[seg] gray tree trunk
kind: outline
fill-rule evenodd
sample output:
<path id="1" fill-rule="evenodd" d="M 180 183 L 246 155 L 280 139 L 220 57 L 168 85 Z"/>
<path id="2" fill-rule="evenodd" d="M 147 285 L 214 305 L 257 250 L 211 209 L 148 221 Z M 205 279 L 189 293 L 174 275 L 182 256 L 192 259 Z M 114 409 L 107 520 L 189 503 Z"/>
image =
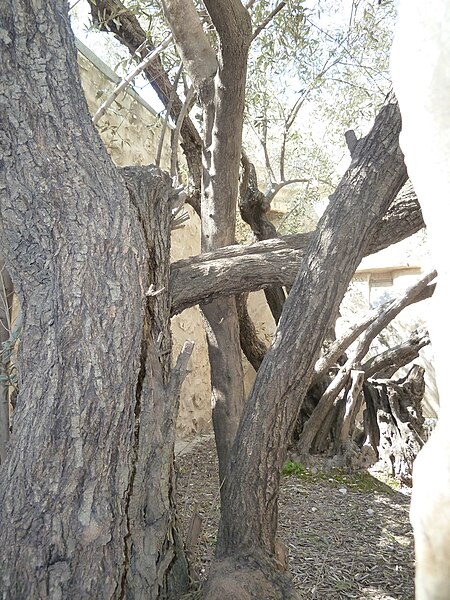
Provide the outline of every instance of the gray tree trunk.
<path id="1" fill-rule="evenodd" d="M 212 568 L 208 592 L 208 598 L 232 598 L 226 583 L 233 580 L 235 598 L 238 590 L 248 598 L 261 598 L 254 583 L 261 586 L 261 579 L 270 587 L 270 598 L 294 597 L 286 577 L 276 569 L 275 546 L 277 523 L 277 503 L 281 468 L 303 398 L 309 386 L 324 337 L 334 319 L 342 297 L 380 218 L 407 179 L 398 144 L 400 117 L 397 105 L 393 99 L 389 98 L 359 150 L 320 221 L 292 290 L 287 300 L 275 339 L 261 366 L 251 394 L 247 401 L 231 455 L 233 478 L 225 479 L 216 563 Z M 384 185 L 377 196 L 368 193 L 368 184 L 374 180 L 383 181 Z M 257 573 L 257 581 L 250 584 L 250 575 Z"/>
<path id="2" fill-rule="evenodd" d="M 1 588 L 4 600 L 49 598 L 53 599 L 168 598 L 181 593 L 187 583 L 186 565 L 176 532 L 172 493 L 173 433 L 178 381 L 169 377 L 165 354 L 170 347 L 166 318 L 169 308 L 169 297 L 145 298 L 150 283 L 157 285 L 168 276 L 168 262 L 160 258 L 168 248 L 169 191 L 155 172 L 146 176 L 146 196 L 136 182 L 132 205 L 125 185 L 92 127 L 79 81 L 74 44 L 65 0 L 8 0 L 1 5 L 0 86 L 7 99 L 0 114 L 3 162 L 0 183 L 0 252 L 4 255 L 22 305 L 24 325 L 20 356 L 20 388 L 7 457 L 0 471 L 0 542 L 2 547 Z M 153 193 L 154 209 L 144 207 Z"/>
<path id="3" fill-rule="evenodd" d="M 202 251 L 207 252 L 235 243 L 235 222 L 241 148 L 247 59 L 251 36 L 250 16 L 239 0 L 224 2 L 206 0 L 205 4 L 219 36 L 218 70 L 214 80 L 202 92 L 205 120 L 203 191 L 201 210 L 202 216 Z M 228 468 L 229 455 L 240 420 L 244 402 L 243 375 L 237 310 L 234 298 L 224 298 L 200 305 L 205 318 L 211 374 L 213 420 L 219 463 L 219 475 L 221 483 L 225 479 Z"/>
<path id="4" fill-rule="evenodd" d="M 425 389 L 424 376 L 424 369 L 418 365 L 413 365 L 406 377 L 398 380 L 372 380 L 364 386 L 364 394 L 367 406 L 365 417 L 365 430 L 377 456 L 391 472 L 392 476 L 407 485 L 412 486 L 413 462 L 425 442 L 424 421 L 421 405 Z"/>

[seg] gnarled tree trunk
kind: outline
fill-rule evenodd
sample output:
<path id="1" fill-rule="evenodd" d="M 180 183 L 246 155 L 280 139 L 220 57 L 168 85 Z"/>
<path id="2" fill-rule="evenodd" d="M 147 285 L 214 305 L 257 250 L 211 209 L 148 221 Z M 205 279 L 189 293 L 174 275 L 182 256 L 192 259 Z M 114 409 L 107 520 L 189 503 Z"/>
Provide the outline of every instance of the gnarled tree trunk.
<path id="1" fill-rule="evenodd" d="M 425 389 L 424 376 L 424 369 L 415 364 L 410 370 L 406 377 L 399 380 L 371 381 L 364 387 L 364 394 L 367 406 L 367 415 L 365 421 L 368 437 L 377 456 L 391 472 L 392 476 L 409 486 L 412 482 L 412 472 L 413 462 L 425 442 L 425 434 L 423 428 L 424 419 L 422 414 L 421 403 Z"/>
<path id="2" fill-rule="evenodd" d="M 134 202 L 91 124 L 78 76 L 74 41 L 68 23 L 66 1 L 9 0 L 1 5 L 1 88 L 7 99 L 0 114 L 3 163 L 0 182 L 0 245 L 21 302 L 24 324 L 20 356 L 20 389 L 8 453 L 0 473 L 0 542 L 2 547 L 1 588 L 5 600 L 24 598 L 108 599 L 113 598 L 169 598 L 180 594 L 187 584 L 186 564 L 176 531 L 171 497 L 174 418 L 177 396 L 176 378 L 169 378 L 165 352 L 171 349 L 167 326 L 170 302 L 167 293 L 147 300 L 146 293 L 151 283 L 158 287 L 168 277 L 168 229 L 171 193 L 164 178 L 150 169 L 142 181 L 129 182 Z"/>
<path id="3" fill-rule="evenodd" d="M 270 591 L 268 598 L 290 598 L 289 584 L 283 573 L 277 570 L 276 552 L 277 506 L 280 472 L 299 409 L 312 377 L 314 366 L 325 335 L 334 319 L 342 297 L 380 218 L 406 180 L 406 172 L 398 145 L 400 118 L 396 103 L 390 98 L 378 117 L 372 130 L 361 143 L 359 152 L 330 201 L 329 207 L 320 221 L 290 295 L 287 300 L 275 339 L 260 368 L 252 391 L 247 401 L 232 452 L 231 463 L 233 478 L 225 479 L 217 552 L 217 562 L 212 568 L 208 591 L 210 598 L 232 598 L 226 587 L 225 573 L 234 578 L 235 596 L 238 590 L 246 598 L 260 598 L 257 586 L 250 584 L 249 572 L 254 573 L 258 582 L 265 581 Z M 368 193 L 367 183 L 375 179 L 384 182 L 383 191 L 375 197 Z"/>

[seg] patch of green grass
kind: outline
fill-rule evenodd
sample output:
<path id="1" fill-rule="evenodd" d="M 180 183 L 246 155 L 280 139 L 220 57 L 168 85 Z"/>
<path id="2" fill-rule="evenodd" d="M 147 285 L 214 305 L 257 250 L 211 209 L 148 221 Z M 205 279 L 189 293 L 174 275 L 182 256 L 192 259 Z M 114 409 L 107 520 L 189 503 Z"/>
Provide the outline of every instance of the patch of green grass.
<path id="1" fill-rule="evenodd" d="M 382 481 L 372 476 L 369 472 L 362 471 L 350 474 L 344 471 L 337 469 L 325 472 L 321 472 L 311 473 L 305 466 L 298 462 L 294 461 L 287 461 L 283 467 L 282 472 L 283 476 L 293 476 L 303 481 L 313 483 L 324 482 L 331 486 L 335 485 L 344 486 L 349 489 L 366 493 L 379 492 L 391 494 L 398 485 L 394 480 L 387 482 Z"/>
<path id="2" fill-rule="evenodd" d="M 286 476 L 294 475 L 299 478 L 304 478 L 307 476 L 307 472 L 305 468 L 302 464 L 295 461 L 289 461 L 282 467 L 282 474 Z"/>
<path id="3" fill-rule="evenodd" d="M 393 491 L 390 486 L 374 477 L 369 473 L 365 471 L 356 472 L 351 474 L 339 471 L 334 471 L 329 474 L 329 478 L 333 479 L 337 484 L 345 486 L 350 489 L 368 493 L 375 492 L 392 493 Z"/>

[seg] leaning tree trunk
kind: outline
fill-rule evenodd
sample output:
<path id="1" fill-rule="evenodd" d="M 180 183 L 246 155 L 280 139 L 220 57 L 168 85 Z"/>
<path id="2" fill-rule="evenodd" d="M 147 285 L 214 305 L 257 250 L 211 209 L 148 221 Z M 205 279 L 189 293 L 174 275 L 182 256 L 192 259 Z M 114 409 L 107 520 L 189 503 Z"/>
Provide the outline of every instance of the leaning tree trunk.
<path id="1" fill-rule="evenodd" d="M 406 180 L 406 171 L 398 144 L 400 117 L 396 103 L 390 98 L 380 113 L 371 131 L 361 144 L 345 176 L 330 200 L 329 206 L 320 221 L 290 295 L 287 300 L 273 345 L 266 355 L 246 404 L 231 455 L 232 478 L 225 479 L 217 551 L 217 562 L 213 565 L 207 594 L 209 598 L 224 598 L 239 597 L 238 592 L 247 598 L 261 598 L 259 587 L 266 581 L 268 598 L 287 598 L 292 596 L 288 582 L 281 572 L 276 570 L 275 541 L 277 525 L 277 503 L 281 469 L 299 409 L 312 377 L 315 363 L 323 341 L 353 274 L 362 257 L 376 225 Z M 374 180 L 383 181 L 383 190 L 375 197 L 368 193 L 368 184 Z M 234 586 L 234 597 L 226 586 L 231 578 Z"/>
<path id="2" fill-rule="evenodd" d="M 78 76 L 74 40 L 69 28 L 66 1 L 9 0 L 1 5 L 1 88 L 7 95 L 0 117 L 3 166 L 0 183 L 0 252 L 4 255 L 22 305 L 24 325 L 20 356 L 20 389 L 8 453 L 0 475 L 0 541 L 2 548 L 1 590 L 3 599 L 34 598 L 96 599 L 173 597 L 187 585 L 186 567 L 174 526 L 171 464 L 176 396 L 160 357 L 169 349 L 166 317 L 169 299 L 160 299 L 163 307 L 158 310 L 145 295 L 151 282 L 158 286 L 168 273 L 168 263 L 157 264 L 168 247 L 167 230 L 153 230 L 149 223 L 167 227 L 169 191 L 160 199 L 161 186 L 146 179 L 148 198 L 154 187 L 158 206 L 144 215 L 144 207 L 130 205 L 130 195 L 91 124 Z M 154 344 L 161 330 L 162 347 Z"/>

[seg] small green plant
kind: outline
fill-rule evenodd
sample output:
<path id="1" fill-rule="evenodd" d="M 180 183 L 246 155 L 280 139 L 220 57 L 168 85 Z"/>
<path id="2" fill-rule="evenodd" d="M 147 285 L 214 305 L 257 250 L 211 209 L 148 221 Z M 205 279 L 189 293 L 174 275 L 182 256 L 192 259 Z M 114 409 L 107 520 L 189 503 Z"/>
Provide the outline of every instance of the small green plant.
<path id="1" fill-rule="evenodd" d="M 300 463 L 293 461 L 288 461 L 283 467 L 282 474 L 286 476 L 293 475 L 297 477 L 303 477 L 307 474 L 304 466 Z"/>

